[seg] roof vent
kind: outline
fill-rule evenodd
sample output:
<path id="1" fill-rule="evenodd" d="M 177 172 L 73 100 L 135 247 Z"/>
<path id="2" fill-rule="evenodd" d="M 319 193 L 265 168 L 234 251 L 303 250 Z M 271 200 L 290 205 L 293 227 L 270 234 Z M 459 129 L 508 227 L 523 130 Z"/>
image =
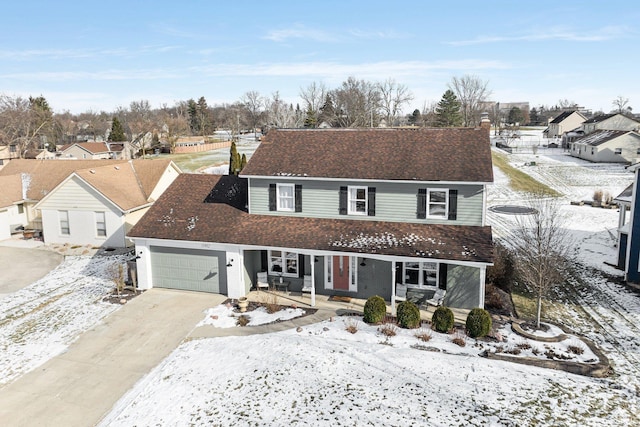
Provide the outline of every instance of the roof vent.
<path id="1" fill-rule="evenodd" d="M 116 170 L 120 170 L 120 167 L 116 165 L 115 167 L 114 165 L 114 169 Z"/>
<path id="2" fill-rule="evenodd" d="M 95 174 L 95 170 L 91 169 L 88 171 L 92 174 Z"/>

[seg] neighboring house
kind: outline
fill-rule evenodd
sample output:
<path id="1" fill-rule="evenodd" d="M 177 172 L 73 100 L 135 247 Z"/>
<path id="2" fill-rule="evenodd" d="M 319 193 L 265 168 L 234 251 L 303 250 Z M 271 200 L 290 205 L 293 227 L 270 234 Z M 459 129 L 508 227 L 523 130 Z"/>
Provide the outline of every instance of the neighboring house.
<path id="1" fill-rule="evenodd" d="M 124 247 L 133 244 L 125 238 L 126 234 L 144 214 L 153 203 L 179 175 L 180 171 L 171 160 L 132 160 L 124 163 L 75 171 L 36 204 L 35 209 L 41 212 L 44 241 L 50 243 L 88 244 L 95 246 L 107 246 Z"/>
<path id="2" fill-rule="evenodd" d="M 4 145 L 0 146 L 0 166 L 5 164 L 12 159 L 20 158 L 19 157 L 18 149 L 16 144 L 12 144 L 8 145 Z"/>
<path id="3" fill-rule="evenodd" d="M 20 225 L 11 218 L 0 216 L 0 230 L 17 225 L 43 231 L 47 242 L 106 244 L 116 246 L 125 246 L 124 234 L 169 185 L 180 171 L 170 160 L 79 160 L 71 161 L 14 159 L 0 170 L 0 183 L 10 180 L 13 196 L 8 202 L 21 204 Z M 105 211 L 106 236 L 96 236 L 97 230 L 88 231 L 87 221 L 88 211 L 95 217 L 95 225 L 98 219 L 94 213 Z M 70 229 L 73 233 L 63 234 L 59 227 L 60 222 L 52 220 L 51 210 L 68 211 Z M 44 229 L 44 225 L 54 228 Z M 21 194 L 17 200 L 15 194 Z M 121 217 L 117 221 L 114 216 Z"/>
<path id="4" fill-rule="evenodd" d="M 619 211 L 619 219 L 617 231 L 618 242 L 617 245 L 618 250 L 617 261 L 618 268 L 626 272 L 628 246 L 629 242 L 628 238 L 630 233 L 629 213 L 634 202 L 633 195 L 633 188 L 635 184 L 631 184 L 621 193 L 615 197 L 614 202 L 616 202 L 620 208 Z M 640 226 L 640 222 L 636 221 L 636 227 Z M 634 244 L 634 249 L 638 251 L 638 249 Z M 636 258 L 639 256 L 636 252 Z"/>
<path id="5" fill-rule="evenodd" d="M 138 283 L 141 288 L 162 287 L 221 293 L 233 298 L 243 296 L 257 283 L 257 273 L 265 271 L 274 284 L 294 292 L 309 291 L 313 305 L 316 293 L 364 298 L 377 295 L 394 302 L 398 284 L 407 285 L 411 291 L 428 299 L 439 289 L 446 289 L 445 305 L 464 308 L 484 307 L 485 268 L 493 262 L 492 229 L 486 225 L 486 187 L 493 179 L 488 126 L 480 129 L 381 129 L 273 130 L 268 133 L 240 176 L 181 175 L 130 232 L 129 237 L 135 241 L 138 267 Z"/>
<path id="6" fill-rule="evenodd" d="M 122 152 L 123 148 L 122 144 L 111 144 L 103 142 L 76 142 L 78 143 L 66 144 L 59 149 L 60 157 L 64 159 L 90 159 L 94 160 L 101 159 L 120 159 L 122 156 Z"/>
<path id="7" fill-rule="evenodd" d="M 547 128 L 543 131 L 543 135 L 547 138 L 556 138 L 561 137 L 564 133 L 572 130 L 578 127 L 588 119 L 578 111 L 565 111 L 553 119 L 549 124 Z"/>
<path id="8" fill-rule="evenodd" d="M 594 162 L 607 162 L 634 163 L 640 156 L 640 134 L 633 131 L 609 130 L 596 130 L 570 143 L 570 155 Z"/>
<path id="9" fill-rule="evenodd" d="M 636 120 L 619 113 L 613 113 L 611 114 L 599 115 L 583 122 L 580 127 L 586 136 L 598 130 L 609 130 L 630 131 L 634 130 L 636 131 L 640 129 L 640 122 L 636 121 Z"/>
<path id="10" fill-rule="evenodd" d="M 4 240 L 10 238 L 13 233 L 20 231 L 26 222 L 26 215 L 24 205 L 24 201 L 25 197 L 22 191 L 22 177 L 19 175 L 12 175 L 8 176 L 0 176 L 0 212 L 0 240 Z"/>

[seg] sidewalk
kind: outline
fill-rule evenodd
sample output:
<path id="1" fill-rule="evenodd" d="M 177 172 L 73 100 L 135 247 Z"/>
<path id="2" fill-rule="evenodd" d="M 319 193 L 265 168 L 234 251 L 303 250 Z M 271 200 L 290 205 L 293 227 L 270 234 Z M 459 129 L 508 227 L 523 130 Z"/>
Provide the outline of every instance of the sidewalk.
<path id="1" fill-rule="evenodd" d="M 132 300 L 97 327 L 83 334 L 68 350 L 10 384 L 0 389 L 0 425 L 13 426 L 92 426 L 98 423 L 121 397 L 125 393 L 178 346 L 202 318 L 204 310 L 219 304 L 225 300 L 225 295 L 176 291 L 161 289 L 151 289 Z"/>

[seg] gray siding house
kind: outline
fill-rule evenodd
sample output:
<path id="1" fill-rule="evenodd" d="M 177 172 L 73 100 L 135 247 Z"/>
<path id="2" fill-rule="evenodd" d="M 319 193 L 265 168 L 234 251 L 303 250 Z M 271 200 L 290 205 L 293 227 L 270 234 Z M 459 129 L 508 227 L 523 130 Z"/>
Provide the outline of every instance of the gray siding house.
<path id="1" fill-rule="evenodd" d="M 493 180 L 488 129 L 371 129 L 271 130 L 239 176 L 181 175 L 128 234 L 136 243 L 139 287 L 146 288 L 157 286 L 215 292 L 238 298 L 257 286 L 257 273 L 265 272 L 273 285 L 294 293 L 309 292 L 312 305 L 317 294 L 367 298 L 375 294 L 394 302 L 399 284 L 419 300 L 428 300 L 439 290 L 446 290 L 444 305 L 461 308 L 484 307 L 484 275 L 493 258 L 491 228 L 485 224 L 486 188 Z"/>

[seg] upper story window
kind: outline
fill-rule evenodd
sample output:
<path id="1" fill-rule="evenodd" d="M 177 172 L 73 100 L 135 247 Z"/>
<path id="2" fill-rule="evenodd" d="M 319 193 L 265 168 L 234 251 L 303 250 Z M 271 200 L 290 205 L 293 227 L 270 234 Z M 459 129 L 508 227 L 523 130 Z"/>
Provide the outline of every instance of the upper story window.
<path id="1" fill-rule="evenodd" d="M 294 277 L 298 277 L 299 259 L 299 253 L 275 250 L 270 250 L 268 259 L 269 261 L 269 274 L 271 274 Z"/>
<path id="2" fill-rule="evenodd" d="M 58 211 L 59 220 L 60 228 L 60 233 L 63 235 L 69 235 L 70 233 L 69 216 L 68 211 Z"/>
<path id="3" fill-rule="evenodd" d="M 348 215 L 367 215 L 367 187 L 350 186 L 348 189 Z"/>
<path id="4" fill-rule="evenodd" d="M 339 200 L 339 214 L 344 215 L 362 215 L 375 216 L 375 203 L 376 187 L 356 186 L 344 187 L 340 187 Z"/>
<path id="5" fill-rule="evenodd" d="M 19 204 L 17 205 L 18 213 L 19 214 L 23 214 L 24 212 L 24 204 Z"/>
<path id="6" fill-rule="evenodd" d="M 292 212 L 302 212 L 302 185 L 286 183 L 280 183 L 276 184 L 269 184 L 269 211 Z"/>
<path id="7" fill-rule="evenodd" d="M 458 191 L 449 189 L 423 189 L 418 189 L 417 202 L 417 219 L 424 219 L 457 220 L 457 199 Z"/>
<path id="8" fill-rule="evenodd" d="M 294 184 L 276 184 L 277 196 L 277 211 L 294 211 L 294 203 L 295 199 L 294 192 Z"/>

